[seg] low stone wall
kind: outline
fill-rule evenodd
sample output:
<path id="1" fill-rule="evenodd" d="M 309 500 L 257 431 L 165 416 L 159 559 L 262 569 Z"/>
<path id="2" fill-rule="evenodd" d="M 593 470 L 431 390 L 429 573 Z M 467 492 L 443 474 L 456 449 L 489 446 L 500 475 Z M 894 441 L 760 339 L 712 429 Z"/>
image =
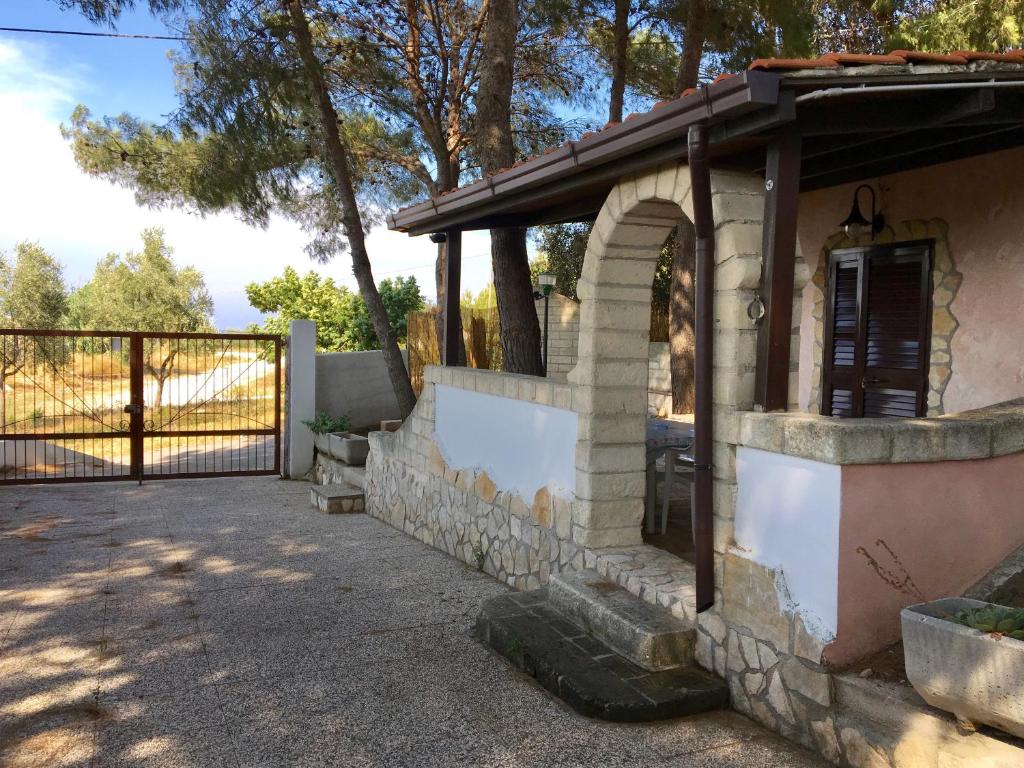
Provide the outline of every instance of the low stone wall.
<path id="1" fill-rule="evenodd" d="M 436 386 L 449 386 L 549 407 L 572 404 L 569 386 L 542 379 L 464 368 L 427 367 L 424 390 L 412 414 L 396 433 L 375 432 L 370 434 L 371 450 L 367 465 L 365 493 L 367 513 L 521 590 L 534 589 L 546 582 L 549 575 L 564 568 L 583 569 L 583 549 L 571 540 L 572 500 L 542 485 L 530 498 L 497 486 L 485 470 L 449 466 L 435 440 Z M 487 434 L 488 424 L 479 425 L 482 434 Z M 500 435 L 488 435 L 488 439 L 500 439 Z"/>

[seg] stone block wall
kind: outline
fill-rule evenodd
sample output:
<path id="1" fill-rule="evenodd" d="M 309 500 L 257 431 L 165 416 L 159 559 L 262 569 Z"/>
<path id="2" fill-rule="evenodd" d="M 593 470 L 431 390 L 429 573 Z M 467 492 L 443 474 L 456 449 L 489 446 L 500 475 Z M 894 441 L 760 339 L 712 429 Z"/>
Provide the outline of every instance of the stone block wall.
<path id="1" fill-rule="evenodd" d="M 670 350 L 668 342 L 650 342 L 649 347 L 648 388 L 648 412 L 653 415 L 662 416 L 669 416 L 672 412 L 672 394 L 671 381 Z"/>
<path id="2" fill-rule="evenodd" d="M 568 372 L 575 366 L 578 352 L 579 322 L 579 304 L 569 298 L 554 292 L 549 298 L 548 339 L 548 378 L 565 383 Z M 544 301 L 536 301 L 538 319 L 543 334 L 544 324 Z"/>
<path id="3" fill-rule="evenodd" d="M 579 320 L 579 303 L 557 293 L 550 296 L 548 333 L 549 337 L 548 378 L 565 383 L 568 374 L 575 366 L 578 360 Z M 668 342 L 650 342 L 649 347 L 648 392 L 648 414 L 664 416 L 670 414 L 672 409 L 669 346 Z M 543 301 L 537 301 L 538 319 L 543 330 Z"/>

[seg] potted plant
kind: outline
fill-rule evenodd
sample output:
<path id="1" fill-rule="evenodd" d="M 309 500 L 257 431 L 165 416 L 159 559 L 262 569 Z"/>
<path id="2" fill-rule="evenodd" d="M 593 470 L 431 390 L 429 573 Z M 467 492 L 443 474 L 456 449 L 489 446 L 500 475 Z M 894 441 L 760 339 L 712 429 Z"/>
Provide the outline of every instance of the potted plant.
<path id="1" fill-rule="evenodd" d="M 901 618 L 907 677 L 915 689 L 928 704 L 955 714 L 962 722 L 992 725 L 1018 737 L 1024 736 L 1024 610 L 966 598 L 946 598 L 907 607 L 901 613 Z"/>
<path id="2" fill-rule="evenodd" d="M 331 456 L 331 435 L 347 436 L 350 424 L 347 416 L 333 417 L 323 411 L 318 411 L 313 420 L 306 420 L 301 422 L 310 429 L 314 437 L 314 444 L 319 453 Z"/>

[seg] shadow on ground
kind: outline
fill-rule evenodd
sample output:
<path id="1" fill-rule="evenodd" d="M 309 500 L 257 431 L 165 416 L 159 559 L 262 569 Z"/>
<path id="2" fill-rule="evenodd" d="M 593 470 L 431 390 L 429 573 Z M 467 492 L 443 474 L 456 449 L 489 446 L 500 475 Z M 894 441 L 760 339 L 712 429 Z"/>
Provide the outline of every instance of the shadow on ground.
<path id="1" fill-rule="evenodd" d="M 9 488 L 0 490 L 0 764 L 7 768 L 77 766 L 509 766 L 814 766 L 820 763 L 739 716 L 725 712 L 645 726 L 622 726 L 587 720 L 574 714 L 476 643 L 468 632 L 483 600 L 506 590 L 493 580 L 365 516 L 323 516 L 309 509 L 308 485 L 265 478 Z"/>

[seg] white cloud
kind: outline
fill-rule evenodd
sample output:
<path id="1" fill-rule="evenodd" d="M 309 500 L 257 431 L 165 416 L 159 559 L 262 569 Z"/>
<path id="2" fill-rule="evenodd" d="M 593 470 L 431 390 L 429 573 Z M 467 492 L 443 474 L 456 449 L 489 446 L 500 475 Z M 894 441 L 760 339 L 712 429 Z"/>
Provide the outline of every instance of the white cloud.
<path id="1" fill-rule="evenodd" d="M 107 253 L 140 248 L 140 230 L 153 226 L 163 227 L 178 263 L 195 265 L 203 271 L 216 304 L 216 320 L 219 327 L 238 327 L 258 317 L 245 300 L 243 288 L 248 281 L 269 279 L 289 264 L 302 272 L 313 268 L 355 289 L 348 257 L 343 254 L 326 266 L 312 263 L 302 250 L 307 239 L 296 224 L 276 217 L 265 231 L 248 226 L 228 214 L 201 217 L 182 210 L 152 210 L 136 206 L 132 192 L 80 173 L 68 145 L 59 134 L 60 123 L 67 120 L 76 103 L 86 102 L 94 88 L 87 66 L 70 62 L 54 62 L 43 47 L 0 37 L 0 251 L 9 251 L 18 240 L 38 241 L 64 263 L 69 281 L 75 286 L 87 281 L 96 261 Z M 414 274 L 428 299 L 434 297 L 434 246 L 426 237 L 412 238 L 380 228 L 370 233 L 367 243 L 377 279 L 403 274 Z M 486 232 L 468 233 L 464 239 L 463 289 L 480 290 L 490 279 L 489 239 Z M 132 112 L 132 104 L 124 104 L 124 111 Z"/>

